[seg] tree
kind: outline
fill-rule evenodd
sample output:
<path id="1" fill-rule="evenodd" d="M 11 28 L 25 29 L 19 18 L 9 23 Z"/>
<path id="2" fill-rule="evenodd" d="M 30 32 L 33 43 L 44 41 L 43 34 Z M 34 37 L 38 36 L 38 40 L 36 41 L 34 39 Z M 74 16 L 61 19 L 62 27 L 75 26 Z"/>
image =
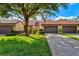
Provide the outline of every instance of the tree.
<path id="1" fill-rule="evenodd" d="M 47 21 L 45 20 L 49 20 L 49 19 L 52 15 L 56 17 L 57 17 L 56 13 L 60 13 L 59 12 L 60 7 L 64 7 L 66 10 L 69 4 L 62 4 L 64 3 L 59 4 L 55 3 L 57 4 L 52 4 L 51 3 L 52 7 L 53 10 L 46 10 L 48 11 L 44 10 L 45 11 L 41 12 L 39 16 L 43 19 L 41 20 Z M 49 9 L 49 7 L 47 8 Z M 51 8 L 50 7 L 50 9 L 51 9 Z"/>
<path id="2" fill-rule="evenodd" d="M 72 19 L 78 21 L 79 21 L 79 16 L 77 16 Z"/>
<path id="3" fill-rule="evenodd" d="M 47 12 L 49 13 L 41 13 L 39 16 L 43 19 L 41 20 L 47 21 L 45 20 L 49 20 L 49 19 L 52 15 L 55 16 L 57 15 L 53 12 L 54 13 L 50 12 Z"/>
<path id="4" fill-rule="evenodd" d="M 11 17 L 9 16 L 16 17 L 21 19 L 26 23 L 24 25 L 25 35 L 28 36 L 28 24 L 29 18 L 35 18 L 35 16 L 40 15 L 46 15 L 44 14 L 48 15 L 47 14 L 49 15 L 50 12 L 51 14 L 56 12 L 54 11 L 56 11 L 57 13 L 59 8 L 64 6 L 66 9 L 67 5 L 68 4 L 60 3 L 51 3 L 53 4 L 47 3 L 46 4 L 40 3 L 18 3 L 10 4 L 12 3 L 7 3 L 5 4 L 0 4 L 0 16 L 5 17 Z"/>

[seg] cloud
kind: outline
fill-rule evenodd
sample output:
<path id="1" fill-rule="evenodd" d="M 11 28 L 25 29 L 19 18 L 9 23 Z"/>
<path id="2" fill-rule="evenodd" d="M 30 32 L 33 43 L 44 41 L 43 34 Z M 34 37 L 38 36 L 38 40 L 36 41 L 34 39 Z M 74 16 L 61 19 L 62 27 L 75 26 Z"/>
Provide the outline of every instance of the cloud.
<path id="1" fill-rule="evenodd" d="M 75 16 L 70 16 L 68 17 L 60 16 L 56 18 L 55 19 L 55 20 L 64 19 L 72 19 L 77 17 Z"/>
<path id="2" fill-rule="evenodd" d="M 71 5 L 76 3 L 70 3 Z"/>
<path id="3" fill-rule="evenodd" d="M 38 19 L 36 20 L 41 20 L 43 19 L 39 16 L 35 17 Z"/>

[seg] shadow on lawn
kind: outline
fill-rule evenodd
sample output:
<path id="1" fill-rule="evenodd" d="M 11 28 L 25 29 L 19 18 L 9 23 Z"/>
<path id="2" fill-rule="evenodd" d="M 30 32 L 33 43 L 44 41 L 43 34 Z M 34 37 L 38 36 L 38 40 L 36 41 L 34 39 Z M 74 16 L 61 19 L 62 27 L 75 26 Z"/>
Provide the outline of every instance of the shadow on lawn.
<path id="1" fill-rule="evenodd" d="M 46 42 L 44 40 L 40 40 L 36 38 L 32 37 L 30 37 L 34 39 L 31 44 L 28 42 L 23 40 L 19 40 L 16 38 L 13 39 L 9 39 L 5 40 L 4 38 L 0 40 L 0 55 L 5 56 L 26 56 L 24 55 L 31 56 L 44 56 L 48 55 L 46 56 L 51 55 Z"/>
<path id="2" fill-rule="evenodd" d="M 37 40 L 41 38 L 35 38 L 31 36 L 28 36 L 31 38 Z"/>

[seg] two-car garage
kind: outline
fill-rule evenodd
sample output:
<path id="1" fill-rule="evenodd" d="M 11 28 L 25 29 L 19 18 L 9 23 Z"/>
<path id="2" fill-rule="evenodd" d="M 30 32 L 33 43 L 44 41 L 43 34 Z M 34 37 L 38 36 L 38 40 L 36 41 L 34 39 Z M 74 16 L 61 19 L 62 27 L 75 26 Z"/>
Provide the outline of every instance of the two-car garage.
<path id="1" fill-rule="evenodd" d="M 62 33 L 76 33 L 77 27 L 78 26 L 62 26 L 62 31 L 63 29 Z M 44 32 L 47 33 L 58 33 L 59 29 L 58 31 L 58 26 L 45 26 L 44 28 Z"/>
<path id="2" fill-rule="evenodd" d="M 44 27 L 44 32 L 47 33 L 77 33 L 79 29 L 79 21 L 68 20 L 62 19 L 60 19 L 56 21 L 47 21 L 42 23 L 44 24 L 42 24 Z"/>

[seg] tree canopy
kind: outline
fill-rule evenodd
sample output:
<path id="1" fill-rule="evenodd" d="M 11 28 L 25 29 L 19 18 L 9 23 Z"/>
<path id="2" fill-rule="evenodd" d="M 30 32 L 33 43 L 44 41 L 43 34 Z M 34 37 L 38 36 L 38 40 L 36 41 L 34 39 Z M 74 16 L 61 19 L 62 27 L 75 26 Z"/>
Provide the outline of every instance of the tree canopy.
<path id="1" fill-rule="evenodd" d="M 32 17 L 33 18 L 38 15 L 41 16 L 49 15 L 47 16 L 55 15 L 56 12 L 59 12 L 59 8 L 62 7 L 67 8 L 68 4 L 64 3 L 66 4 L 62 3 L 8 3 L 4 4 L 0 4 L 0 16 L 5 17 L 11 17 L 9 16 L 18 17 L 16 18 L 24 19 L 23 10 L 27 11 L 25 13 L 29 15 L 29 17 Z"/>

